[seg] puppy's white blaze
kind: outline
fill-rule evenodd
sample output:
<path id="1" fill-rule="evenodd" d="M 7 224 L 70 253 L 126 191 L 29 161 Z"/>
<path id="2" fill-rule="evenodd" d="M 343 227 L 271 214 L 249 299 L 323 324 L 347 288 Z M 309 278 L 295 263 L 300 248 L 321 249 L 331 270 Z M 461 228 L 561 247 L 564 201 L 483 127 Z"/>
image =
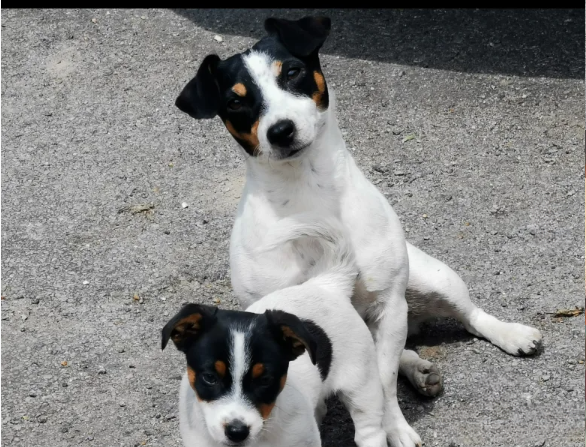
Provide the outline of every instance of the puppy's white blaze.
<path id="1" fill-rule="evenodd" d="M 243 378 L 249 368 L 250 361 L 251 361 L 247 344 L 245 333 L 236 331 L 232 331 L 231 334 L 232 339 L 230 357 L 230 371 L 233 382 L 233 386 L 231 394 L 233 398 L 237 399 L 242 397 L 242 384 Z"/>
<path id="2" fill-rule="evenodd" d="M 261 91 L 263 106 L 257 133 L 262 153 L 270 156 L 272 149 L 267 137 L 269 127 L 281 120 L 288 119 L 294 122 L 296 129 L 295 145 L 304 146 L 311 144 L 316 139 L 319 123 L 317 106 L 311 98 L 304 96 L 297 96 L 279 87 L 273 66 L 273 61 L 268 54 L 255 51 L 251 52 L 243 58 L 244 63 L 254 82 Z"/>

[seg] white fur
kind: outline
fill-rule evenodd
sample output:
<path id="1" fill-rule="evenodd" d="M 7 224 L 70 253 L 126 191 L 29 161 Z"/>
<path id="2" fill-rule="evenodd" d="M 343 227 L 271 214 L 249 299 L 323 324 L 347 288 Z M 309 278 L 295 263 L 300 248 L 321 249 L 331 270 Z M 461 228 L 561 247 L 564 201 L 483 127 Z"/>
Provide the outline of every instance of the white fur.
<path id="1" fill-rule="evenodd" d="M 367 327 L 353 307 L 351 301 L 355 279 L 358 272 L 350 245 L 341 224 L 333 219 L 321 216 L 302 215 L 283 219 L 266 236 L 266 244 L 256 251 L 260 253 L 299 243 L 301 239 L 311 239 L 320 255 L 318 261 L 310 270 L 311 278 L 302 284 L 273 292 L 250 306 L 247 311 L 261 314 L 268 309 L 279 309 L 313 321 L 325 331 L 331 341 L 333 353 L 329 374 L 323 383 L 317 366 L 312 364 L 306 353 L 290 364 L 285 387 L 278 397 L 274 408 L 261 430 L 256 430 L 246 445 L 264 447 L 321 447 L 318 423 L 324 415 L 324 399 L 336 392 L 348 409 L 355 424 L 355 441 L 358 447 L 387 447 L 386 434 L 382 426 L 384 399 L 377 366 L 374 342 Z M 219 447 L 224 441 L 207 434 L 210 418 L 205 415 L 209 408 L 224 415 L 244 420 L 238 397 L 239 387 L 226 399 L 233 402 L 227 409 L 241 412 L 237 414 L 196 400 L 186 377 L 183 378 L 180 394 L 180 425 L 185 447 Z M 241 377 L 250 362 L 246 354 L 245 333 L 237 333 L 234 339 L 231 361 L 235 364 L 232 374 L 234 378 Z M 215 420 L 223 420 L 219 414 Z"/>
<path id="2" fill-rule="evenodd" d="M 395 447 L 411 447 L 422 442 L 405 420 L 398 405 L 396 387 L 400 360 L 407 334 L 407 307 L 405 292 L 407 288 L 412 291 L 410 305 L 420 311 L 420 319 L 438 316 L 451 316 L 459 319 L 475 334 L 486 338 L 510 353 L 534 351 L 542 336 L 535 328 L 488 320 L 470 300 L 466 286 L 456 273 L 444 264 L 405 242 L 399 219 L 385 198 L 360 170 L 347 150 L 336 120 L 334 93 L 329 89 L 330 107 L 321 113 L 314 104 L 308 113 L 305 108 L 309 106 L 308 98 L 297 98 L 276 88 L 276 83 L 270 77 L 270 59 L 252 52 L 247 66 L 260 87 L 269 106 L 259 125 L 260 150 L 267 156 L 247 158 L 246 182 L 231 236 L 230 259 L 232 285 L 244 308 L 268 293 L 306 281 L 310 262 L 316 260 L 315 248 L 308 242 L 284 247 L 271 253 L 259 254 L 254 248 L 263 243 L 266 233 L 280 218 L 303 212 L 312 212 L 340 218 L 349 233 L 360 272 L 353 303 L 360 314 L 366 317 L 376 342 L 379 369 L 385 395 L 385 425 L 391 445 Z M 272 150 L 266 139 L 266 131 L 277 117 L 290 119 L 308 135 L 316 135 L 311 143 L 299 156 L 289 160 L 271 160 Z M 407 375 L 418 373 L 417 362 L 410 361 L 401 371 Z M 433 293 L 435 300 L 427 299 Z"/>

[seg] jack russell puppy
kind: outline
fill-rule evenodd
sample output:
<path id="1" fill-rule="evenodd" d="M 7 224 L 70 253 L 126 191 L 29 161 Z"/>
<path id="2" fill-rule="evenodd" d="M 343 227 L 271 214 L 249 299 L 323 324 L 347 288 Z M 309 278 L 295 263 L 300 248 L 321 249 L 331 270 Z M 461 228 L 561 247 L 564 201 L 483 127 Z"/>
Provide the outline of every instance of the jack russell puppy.
<path id="1" fill-rule="evenodd" d="M 382 426 L 384 399 L 377 364 L 374 342 L 366 325 L 353 307 L 351 300 L 358 271 L 351 248 L 344 235 L 343 227 L 330 218 L 298 217 L 282 219 L 264 238 L 265 246 L 259 253 L 270 251 L 286 245 L 295 250 L 302 239 L 323 254 L 309 271 L 311 278 L 303 283 L 273 292 L 252 304 L 246 311 L 221 310 L 207 305 L 188 304 L 162 329 L 162 348 L 171 339 L 179 350 L 185 353 L 188 368 L 180 387 L 180 428 L 184 447 L 256 446 L 261 447 L 320 447 L 321 443 L 318 425 L 325 414 L 325 399 L 336 392 L 347 408 L 355 424 L 355 442 L 360 447 L 387 447 L 387 437 Z"/>

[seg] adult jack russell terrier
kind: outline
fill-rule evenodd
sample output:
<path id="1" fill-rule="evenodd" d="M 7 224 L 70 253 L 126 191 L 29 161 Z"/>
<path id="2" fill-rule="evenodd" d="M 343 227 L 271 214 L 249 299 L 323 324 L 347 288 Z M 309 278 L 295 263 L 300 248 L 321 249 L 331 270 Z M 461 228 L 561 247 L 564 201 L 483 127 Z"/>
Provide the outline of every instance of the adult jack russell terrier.
<path id="1" fill-rule="evenodd" d="M 302 284 L 275 291 L 252 304 L 246 312 L 223 310 L 203 305 L 187 304 L 162 330 L 162 346 L 164 350 L 169 338 L 186 355 L 187 367 L 180 389 L 180 428 L 185 447 L 219 447 L 225 445 L 269 447 L 321 447 L 318 423 L 324 415 L 324 399 L 336 392 L 351 414 L 355 425 L 355 442 L 360 447 L 387 447 L 387 438 L 382 426 L 384 399 L 378 371 L 374 341 L 366 325 L 353 307 L 351 300 L 358 271 L 350 244 L 342 226 L 332 218 L 284 218 L 263 240 L 266 250 L 278 249 L 285 245 L 296 246 L 300 238 L 313 238 L 314 244 L 323 254 L 309 273 L 311 278 Z"/>
<path id="2" fill-rule="evenodd" d="M 317 255 L 310 244 L 259 254 L 254 248 L 262 244 L 267 231 L 278 219 L 298 213 L 315 211 L 340 218 L 348 231 L 360 271 L 352 303 L 371 329 L 376 345 L 379 370 L 385 396 L 384 426 L 393 447 L 410 447 L 421 443 L 420 438 L 404 419 L 397 401 L 397 372 L 403 373 L 421 393 L 433 396 L 441 390 L 441 379 L 438 371 L 430 362 L 420 359 L 414 351 L 404 350 L 407 332 L 424 319 L 439 317 L 453 317 L 461 321 L 470 333 L 487 339 L 511 355 L 534 354 L 541 343 L 541 334 L 537 329 L 519 324 L 502 322 L 482 310 L 471 302 L 466 285 L 452 269 L 406 242 L 398 217 L 385 198 L 364 176 L 347 150 L 336 119 L 334 95 L 328 87 L 321 68 L 318 53 L 330 31 L 329 18 L 306 17 L 296 21 L 270 18 L 264 23 L 268 34 L 247 51 L 222 60 L 216 55 L 207 55 L 195 76 L 185 87 L 176 100 L 176 106 L 196 119 L 219 117 L 245 152 L 247 169 L 246 180 L 231 237 L 230 262 L 233 288 L 244 308 L 272 291 L 304 282 Z"/>

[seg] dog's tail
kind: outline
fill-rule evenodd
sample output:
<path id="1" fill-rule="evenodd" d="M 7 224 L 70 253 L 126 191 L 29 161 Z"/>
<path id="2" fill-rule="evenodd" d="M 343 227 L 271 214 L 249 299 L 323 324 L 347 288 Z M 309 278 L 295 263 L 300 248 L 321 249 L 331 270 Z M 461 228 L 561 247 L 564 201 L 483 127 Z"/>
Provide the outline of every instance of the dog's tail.
<path id="1" fill-rule="evenodd" d="M 263 246 L 258 251 L 269 251 L 290 242 L 294 243 L 303 238 L 310 238 L 320 249 L 316 250 L 322 254 L 316 259 L 314 264 L 308 272 L 307 277 L 334 284 L 338 288 L 343 288 L 350 296 L 355 284 L 358 273 L 358 268 L 356 264 L 354 254 L 348 234 L 340 221 L 334 218 L 312 213 L 302 213 L 279 220 L 265 237 Z"/>

